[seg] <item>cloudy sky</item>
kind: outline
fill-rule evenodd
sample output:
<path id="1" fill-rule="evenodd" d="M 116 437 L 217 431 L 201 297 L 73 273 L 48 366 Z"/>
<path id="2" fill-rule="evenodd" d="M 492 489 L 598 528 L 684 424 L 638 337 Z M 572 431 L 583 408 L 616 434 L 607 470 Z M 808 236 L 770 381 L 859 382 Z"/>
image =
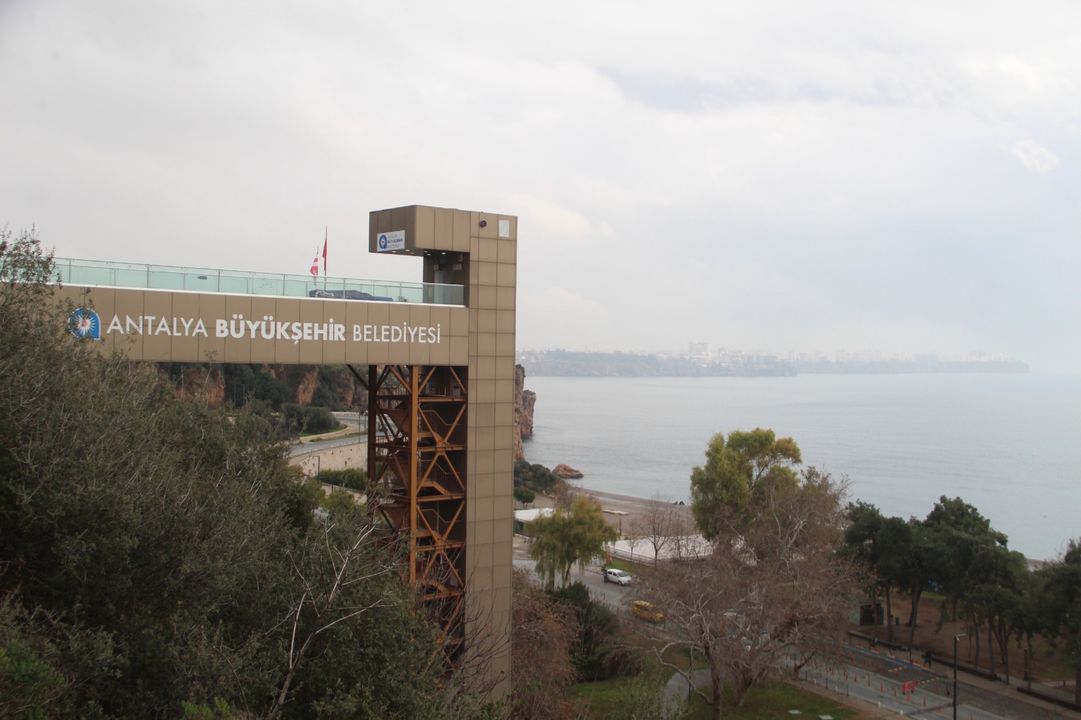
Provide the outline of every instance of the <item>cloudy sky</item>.
<path id="1" fill-rule="evenodd" d="M 151 2 L 0 0 L 0 222 L 15 230 L 35 224 L 43 240 L 61 256 L 303 273 L 329 225 L 331 275 L 420 279 L 416 260 L 368 256 L 365 236 L 369 210 L 415 203 L 510 213 L 520 217 L 519 348 L 682 350 L 691 339 L 742 349 L 959 353 L 975 350 L 1021 357 L 1041 371 L 1074 371 L 1081 363 L 1081 242 L 1081 5 L 1074 3 L 545 2 L 541 3 Z"/>

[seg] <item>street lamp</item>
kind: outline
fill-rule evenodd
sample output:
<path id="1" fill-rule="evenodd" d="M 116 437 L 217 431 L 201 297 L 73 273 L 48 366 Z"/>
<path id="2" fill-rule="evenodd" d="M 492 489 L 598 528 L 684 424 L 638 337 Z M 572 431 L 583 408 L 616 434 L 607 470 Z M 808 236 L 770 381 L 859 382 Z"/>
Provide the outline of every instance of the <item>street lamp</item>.
<path id="1" fill-rule="evenodd" d="M 957 700 L 958 684 L 957 680 L 958 666 L 958 641 L 963 638 L 968 638 L 967 633 L 959 633 L 954 635 L 953 650 L 953 691 L 952 696 L 953 704 L 953 720 L 957 719 Z"/>

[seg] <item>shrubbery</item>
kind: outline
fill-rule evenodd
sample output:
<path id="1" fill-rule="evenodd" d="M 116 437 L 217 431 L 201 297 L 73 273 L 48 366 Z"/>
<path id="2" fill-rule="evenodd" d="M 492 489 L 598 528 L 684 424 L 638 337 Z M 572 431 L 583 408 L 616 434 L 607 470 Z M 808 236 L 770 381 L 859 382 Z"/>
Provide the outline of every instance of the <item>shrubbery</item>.
<path id="1" fill-rule="evenodd" d="M 313 512 L 322 494 L 312 483 L 300 483 L 268 421 L 247 412 L 228 414 L 176 400 L 152 368 L 99 354 L 100 346 L 71 337 L 64 323 L 72 307 L 54 298 L 50 263 L 29 234 L 15 241 L 0 230 L 0 717 L 67 718 L 263 717 L 270 719 L 325 717 L 378 718 L 454 717 L 434 663 L 436 632 L 418 616 L 413 590 L 402 583 L 395 559 L 376 537 L 364 514 L 343 504 L 318 523 Z"/>
<path id="2" fill-rule="evenodd" d="M 349 468 L 340 470 L 323 470 L 316 475 L 315 479 L 320 482 L 360 492 L 366 492 L 368 481 L 367 473 L 363 470 L 356 468 Z"/>
<path id="3" fill-rule="evenodd" d="M 524 504 L 528 504 L 534 502 L 537 494 L 530 488 L 523 486 L 516 486 L 513 490 L 514 499 Z"/>
<path id="4" fill-rule="evenodd" d="M 514 487 L 527 487 L 541 494 L 549 493 L 561 480 L 553 474 L 551 470 L 540 464 L 532 464 L 524 460 L 516 460 L 514 464 Z"/>
<path id="5" fill-rule="evenodd" d="M 284 403 L 282 407 L 282 412 L 286 426 L 291 434 L 298 435 L 303 433 L 316 434 L 333 431 L 339 428 L 340 424 L 331 411 L 324 407 L 315 407 L 303 406 L 291 403 Z"/>
<path id="6" fill-rule="evenodd" d="M 616 676 L 636 675 L 642 671 L 641 659 L 618 641 L 619 629 L 619 620 L 615 613 L 605 605 L 592 599 L 586 586 L 577 581 L 553 592 L 554 597 L 572 608 L 578 620 L 579 635 L 572 651 L 572 660 L 580 681 L 597 681 Z"/>

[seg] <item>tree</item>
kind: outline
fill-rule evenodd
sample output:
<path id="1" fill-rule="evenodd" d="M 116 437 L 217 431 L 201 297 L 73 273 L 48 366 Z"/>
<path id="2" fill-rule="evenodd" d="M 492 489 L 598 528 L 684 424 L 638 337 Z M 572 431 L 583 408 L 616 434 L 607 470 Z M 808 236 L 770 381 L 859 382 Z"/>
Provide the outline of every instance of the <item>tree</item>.
<path id="1" fill-rule="evenodd" d="M 657 495 L 645 504 L 643 511 L 632 520 L 630 530 L 636 541 L 645 541 L 654 551 L 654 566 L 658 562 L 660 551 L 666 547 L 675 547 L 684 531 L 685 524 L 682 519 L 685 511 L 684 506 L 675 505 Z"/>
<path id="2" fill-rule="evenodd" d="M 1051 609 L 1046 599 L 1046 575 L 1041 572 L 1032 572 L 1027 570 L 1018 590 L 1018 599 L 1010 619 L 1012 630 L 1019 640 L 1024 639 L 1028 658 L 1030 663 L 1033 656 L 1033 638 L 1039 634 L 1053 632 L 1054 620 L 1051 616 Z M 1028 679 L 1029 668 L 1026 666 L 1024 678 Z"/>
<path id="3" fill-rule="evenodd" d="M 0 232 L 0 559 L 0 656 L 21 658 L 19 667 L 33 669 L 32 713 L 48 717 L 174 717 L 212 707 L 238 715 L 416 717 L 444 704 L 438 669 L 431 665 L 435 632 L 415 611 L 414 591 L 402 583 L 384 543 L 370 542 L 374 530 L 361 513 L 332 512 L 329 526 L 315 521 L 316 493 L 296 478 L 269 423 L 247 411 L 228 415 L 198 404 L 178 402 L 155 369 L 110 356 L 69 334 L 65 322 L 73 308 L 55 298 L 50 260 L 30 233 L 17 238 Z M 0 696 L 12 678 L 13 666 L 0 661 Z"/>
<path id="4" fill-rule="evenodd" d="M 1049 640 L 1063 651 L 1075 668 L 1074 701 L 1081 704 L 1081 540 L 1071 540 L 1062 560 L 1044 567 L 1038 573 L 1044 588 L 1043 599 L 1046 606 L 1046 630 Z"/>
<path id="5" fill-rule="evenodd" d="M 531 464 L 525 460 L 520 459 L 513 462 L 514 487 L 527 487 L 539 493 L 548 493 L 561 483 L 560 479 L 551 472 L 551 470 L 540 464 Z"/>
<path id="6" fill-rule="evenodd" d="M 692 507 L 696 523 L 702 535 L 711 541 L 720 531 L 715 522 L 724 509 L 739 510 L 776 487 L 791 487 L 797 484 L 797 476 L 793 466 L 801 463 L 799 447 L 791 438 L 776 438 L 772 430 L 758 428 L 750 432 L 732 431 L 726 440 L 723 434 L 714 435 L 706 449 L 706 465 L 693 468 L 691 476 Z"/>
<path id="7" fill-rule="evenodd" d="M 576 674 L 571 659 L 572 649 L 578 635 L 578 621 L 573 610 L 538 588 L 532 586 L 522 572 L 515 571 L 513 582 L 514 601 L 512 607 L 512 716 L 521 720 L 559 720 L 578 716 L 577 707 L 567 696 L 576 679 Z"/>
<path id="8" fill-rule="evenodd" d="M 940 590 L 949 597 L 955 607 L 962 594 L 976 579 L 972 574 L 978 571 L 977 555 L 996 546 L 1004 548 L 1008 542 L 1006 536 L 992 529 L 989 519 L 983 517 L 975 507 L 958 498 L 948 498 L 942 495 L 928 514 L 923 523 L 933 542 L 947 551 L 938 555 L 934 570 L 935 580 L 939 582 Z"/>
<path id="9" fill-rule="evenodd" d="M 918 576 L 920 555 L 916 554 L 912 525 L 898 516 L 884 517 L 875 539 L 876 551 L 876 569 L 883 588 L 886 602 L 887 638 L 893 641 L 893 625 L 892 600 L 894 588 L 908 588 L 913 584 L 910 580 L 914 574 Z M 920 582 L 918 577 L 914 582 Z"/>
<path id="10" fill-rule="evenodd" d="M 537 571 L 549 588 L 553 587 L 558 575 L 563 586 L 567 584 L 571 568 L 575 564 L 602 553 L 605 545 L 615 541 L 618 537 L 616 530 L 607 524 L 603 517 L 601 506 L 592 498 L 585 496 L 577 496 L 571 502 L 569 510 L 558 508 L 550 516 L 538 518 L 532 525 L 533 542 L 530 550 L 531 556 L 536 562 Z"/>
<path id="11" fill-rule="evenodd" d="M 578 621 L 579 632 L 572 656 L 579 680 L 589 682 L 607 679 L 612 676 L 637 674 L 641 667 L 638 657 L 630 652 L 621 638 L 621 624 L 617 615 L 607 604 L 593 599 L 587 587 L 580 582 L 574 582 L 550 593 L 556 598 L 573 610 Z"/>
<path id="12" fill-rule="evenodd" d="M 977 567 L 973 569 L 974 584 L 969 593 L 972 604 L 977 608 L 972 618 L 982 617 L 987 626 L 990 672 L 995 673 L 994 650 L 997 645 L 1007 682 L 1010 678 L 1009 663 L 1009 640 L 1018 627 L 1017 615 L 1021 611 L 1025 586 L 1031 582 L 1031 574 L 1028 570 L 1024 556 L 1002 546 L 994 545 L 984 549 L 977 558 Z"/>
<path id="13" fill-rule="evenodd" d="M 360 493 L 366 492 L 368 488 L 368 479 L 366 470 L 358 468 L 347 468 L 336 470 L 321 470 L 314 479 L 319 482 L 340 487 Z"/>
<path id="14" fill-rule="evenodd" d="M 524 505 L 528 505 L 535 501 L 536 497 L 536 493 L 531 488 L 524 486 L 517 486 L 513 488 L 513 495 L 516 500 Z"/>
<path id="15" fill-rule="evenodd" d="M 915 630 L 918 625 L 918 614 L 921 598 L 931 580 L 935 579 L 942 555 L 949 552 L 949 548 L 940 544 L 942 537 L 933 533 L 918 519 L 911 519 L 904 524 L 905 530 L 898 526 L 893 528 L 894 533 L 890 547 L 890 551 L 896 559 L 896 568 L 899 585 L 909 594 L 911 606 L 908 623 L 909 629 L 908 645 L 913 645 Z"/>
<path id="16" fill-rule="evenodd" d="M 897 588 L 907 589 L 914 594 L 921 593 L 927 574 L 922 568 L 928 563 L 927 552 L 917 547 L 914 525 L 898 517 L 884 517 L 876 507 L 867 503 L 858 501 L 849 505 L 846 511 L 845 545 L 847 553 L 871 576 L 870 585 L 873 593 L 879 587 L 883 592 L 886 606 L 887 638 L 893 640 L 892 589 Z M 914 585 L 919 586 L 917 590 L 912 589 Z"/>
<path id="17" fill-rule="evenodd" d="M 980 639 L 979 629 L 987 618 L 987 597 L 993 587 L 1006 576 L 1005 565 L 1008 559 L 1006 535 L 992 529 L 990 521 L 982 516 L 976 508 L 960 499 L 941 496 L 922 523 L 925 551 L 928 557 L 929 578 L 936 581 L 941 592 L 947 596 L 954 617 L 963 616 L 969 623 L 973 640 L 976 645 L 976 663 L 979 663 Z M 909 642 L 916 627 L 914 615 Z M 983 591 L 983 598 L 977 593 L 978 589 Z"/>
<path id="18" fill-rule="evenodd" d="M 844 533 L 844 543 L 845 551 L 864 571 L 866 578 L 866 586 L 869 592 L 873 613 L 877 607 L 877 590 L 884 584 L 879 567 L 880 548 L 877 543 L 884 519 L 876 506 L 860 501 L 848 505 L 845 515 L 847 523 Z M 889 614 L 889 594 L 887 589 L 887 617 Z"/>
<path id="19" fill-rule="evenodd" d="M 666 619 L 657 660 L 679 673 L 687 671 L 668 661 L 666 652 L 681 647 L 709 667 L 713 694 L 699 693 L 712 705 L 714 718 L 720 718 L 723 681 L 730 683 L 736 704 L 741 704 L 748 690 L 772 669 L 782 667 L 795 651 L 799 658 L 797 666 L 833 648 L 837 629 L 842 626 L 856 578 L 852 564 L 839 551 L 843 535 L 842 486 L 811 468 L 793 486 L 787 483 L 769 483 L 741 508 L 722 504 L 710 524 L 715 528 L 712 554 L 696 562 L 660 564 L 655 571 L 641 576 L 641 593 L 664 609 Z"/>

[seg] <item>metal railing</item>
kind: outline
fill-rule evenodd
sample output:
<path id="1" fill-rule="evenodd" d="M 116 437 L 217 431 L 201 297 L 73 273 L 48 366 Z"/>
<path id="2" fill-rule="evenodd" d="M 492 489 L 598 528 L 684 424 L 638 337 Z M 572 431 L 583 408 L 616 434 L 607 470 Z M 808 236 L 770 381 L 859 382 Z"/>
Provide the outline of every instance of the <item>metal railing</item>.
<path id="1" fill-rule="evenodd" d="M 317 278 L 310 276 L 239 271 L 62 258 L 54 258 L 55 280 L 63 284 L 273 296 L 286 297 L 314 297 L 432 304 L 465 305 L 464 286 L 432 283 L 416 283 L 380 280 L 365 280 L 329 277 Z"/>

